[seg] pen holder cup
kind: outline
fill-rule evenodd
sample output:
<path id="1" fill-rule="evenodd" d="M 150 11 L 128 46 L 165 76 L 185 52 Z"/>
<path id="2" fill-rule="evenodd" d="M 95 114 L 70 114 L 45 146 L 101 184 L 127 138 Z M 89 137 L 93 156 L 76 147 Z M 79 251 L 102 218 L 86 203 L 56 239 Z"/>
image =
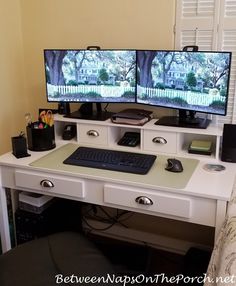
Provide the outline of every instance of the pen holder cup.
<path id="1" fill-rule="evenodd" d="M 33 126 L 27 126 L 26 129 L 27 135 L 28 149 L 32 151 L 44 151 L 52 149 L 56 147 L 55 141 L 54 124 L 53 126 L 45 128 L 39 129 L 41 128 L 33 128 Z"/>

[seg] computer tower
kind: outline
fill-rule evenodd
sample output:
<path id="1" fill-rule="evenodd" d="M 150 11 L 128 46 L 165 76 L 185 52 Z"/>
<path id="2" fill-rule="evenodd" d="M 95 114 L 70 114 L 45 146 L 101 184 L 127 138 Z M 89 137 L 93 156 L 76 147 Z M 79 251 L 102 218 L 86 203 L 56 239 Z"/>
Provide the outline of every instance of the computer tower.
<path id="1" fill-rule="evenodd" d="M 81 203 L 76 201 L 69 200 L 63 199 L 56 199 L 49 207 L 39 214 L 27 211 L 21 209 L 17 209 L 15 213 L 15 221 L 16 239 L 17 245 L 41 237 L 46 236 L 53 233 L 65 231 L 72 231 L 79 232 L 82 230 L 81 213 Z"/>
<path id="2" fill-rule="evenodd" d="M 16 238 L 17 244 L 18 245 L 23 243 L 46 235 L 50 233 L 50 212 L 46 211 L 45 211 L 40 214 L 38 214 L 18 209 L 15 213 Z"/>

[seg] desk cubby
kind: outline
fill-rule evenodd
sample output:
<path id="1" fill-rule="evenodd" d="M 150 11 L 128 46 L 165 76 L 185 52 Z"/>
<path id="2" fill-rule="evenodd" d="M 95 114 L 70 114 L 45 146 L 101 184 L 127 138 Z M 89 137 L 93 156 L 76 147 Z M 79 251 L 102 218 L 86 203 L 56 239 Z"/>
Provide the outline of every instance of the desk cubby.
<path id="1" fill-rule="evenodd" d="M 77 131 L 76 137 L 72 141 L 82 145 L 97 146 L 97 147 L 115 149 L 156 154 L 167 154 L 175 156 L 204 157 L 218 160 L 219 158 L 220 143 L 222 134 L 222 127 L 211 125 L 206 129 L 188 128 L 180 128 L 165 126 L 155 125 L 156 119 L 151 120 L 143 126 L 138 126 L 112 123 L 110 119 L 103 121 L 84 120 L 64 117 L 61 115 L 55 115 L 55 133 L 56 141 L 61 141 L 64 127 L 68 124 L 75 124 Z M 201 155 L 188 153 L 188 148 L 192 141 L 193 140 L 208 140 L 212 142 L 212 155 Z M 117 143 L 124 133 L 129 131 L 140 133 L 140 145 L 133 147 L 120 146 Z"/>

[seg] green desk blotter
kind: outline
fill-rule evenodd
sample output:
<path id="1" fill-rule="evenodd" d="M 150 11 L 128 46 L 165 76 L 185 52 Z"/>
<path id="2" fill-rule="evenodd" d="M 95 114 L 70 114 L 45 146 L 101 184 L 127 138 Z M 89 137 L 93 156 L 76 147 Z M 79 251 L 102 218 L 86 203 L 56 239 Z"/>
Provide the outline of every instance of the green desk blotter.
<path id="1" fill-rule="evenodd" d="M 107 170 L 83 167 L 77 166 L 67 165 L 62 163 L 67 157 L 79 147 L 77 144 L 69 143 L 53 151 L 41 158 L 31 163 L 30 166 L 41 168 L 49 170 L 68 173 L 68 175 L 76 176 L 77 173 L 83 178 L 88 178 L 100 180 L 104 180 L 108 182 L 116 182 L 120 181 L 121 185 L 127 183 L 137 185 L 153 188 L 160 187 L 160 188 L 183 189 L 185 188 L 198 164 L 199 160 L 193 159 L 183 158 L 177 157 L 182 163 L 184 171 L 180 173 L 176 173 L 170 172 L 165 170 L 167 159 L 174 156 L 166 156 L 157 154 L 157 158 L 154 164 L 150 170 L 147 175 L 139 175 L 121 172 L 111 171 Z"/>

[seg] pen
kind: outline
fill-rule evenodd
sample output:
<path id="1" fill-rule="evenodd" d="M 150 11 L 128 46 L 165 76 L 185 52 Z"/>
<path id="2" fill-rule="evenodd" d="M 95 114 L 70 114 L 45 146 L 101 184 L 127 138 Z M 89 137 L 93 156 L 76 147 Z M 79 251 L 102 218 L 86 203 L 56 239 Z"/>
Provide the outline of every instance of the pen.
<path id="1" fill-rule="evenodd" d="M 32 124 L 32 117 L 30 113 L 26 113 L 25 116 L 26 122 L 28 126 L 31 126 Z"/>

